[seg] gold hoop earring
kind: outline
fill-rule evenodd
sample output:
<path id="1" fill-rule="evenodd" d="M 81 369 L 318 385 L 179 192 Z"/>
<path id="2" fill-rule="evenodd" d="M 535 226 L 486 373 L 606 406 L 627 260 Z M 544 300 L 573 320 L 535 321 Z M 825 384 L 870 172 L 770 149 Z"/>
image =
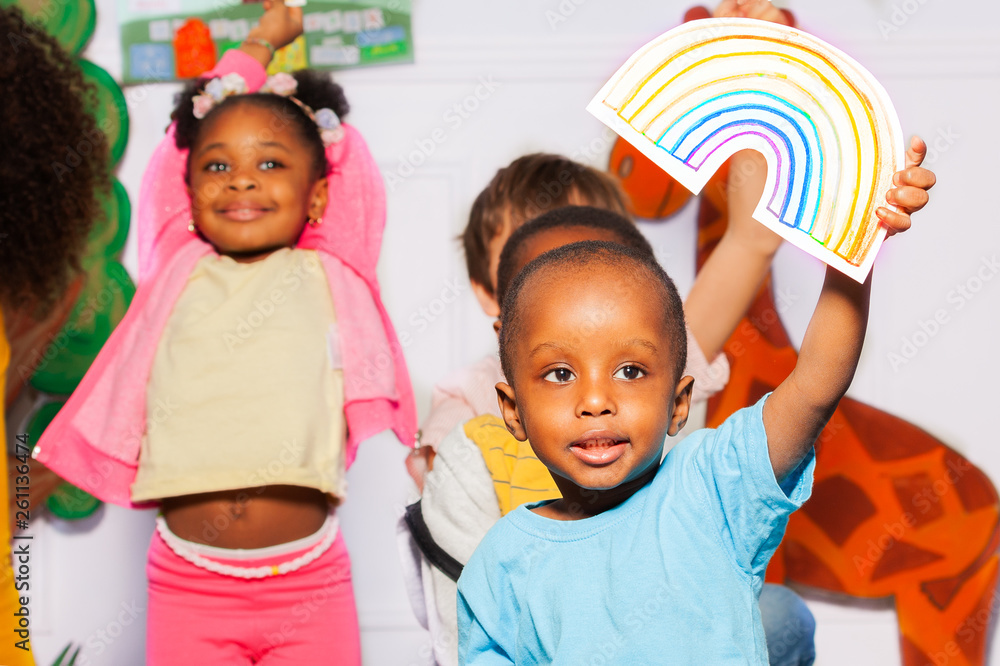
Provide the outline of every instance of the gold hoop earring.
<path id="1" fill-rule="evenodd" d="M 192 218 L 192 220 L 189 220 L 188 229 L 188 231 L 192 233 L 196 233 L 198 231 L 197 230 L 194 223 Z"/>

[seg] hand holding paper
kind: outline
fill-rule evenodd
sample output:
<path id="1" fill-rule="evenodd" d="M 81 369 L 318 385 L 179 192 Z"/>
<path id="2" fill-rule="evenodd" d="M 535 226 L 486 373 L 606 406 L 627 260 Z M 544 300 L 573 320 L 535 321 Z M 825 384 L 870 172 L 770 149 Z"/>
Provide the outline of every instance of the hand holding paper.
<path id="1" fill-rule="evenodd" d="M 896 212 L 884 207 L 877 208 L 876 214 L 887 229 L 887 236 L 909 229 L 910 224 L 910 215 L 922 209 L 930 199 L 927 192 L 937 181 L 934 173 L 920 166 L 926 154 L 926 144 L 919 137 L 913 136 L 906 152 L 905 169 L 894 174 L 892 183 L 896 186 L 886 194 L 886 203 L 896 207 Z"/>

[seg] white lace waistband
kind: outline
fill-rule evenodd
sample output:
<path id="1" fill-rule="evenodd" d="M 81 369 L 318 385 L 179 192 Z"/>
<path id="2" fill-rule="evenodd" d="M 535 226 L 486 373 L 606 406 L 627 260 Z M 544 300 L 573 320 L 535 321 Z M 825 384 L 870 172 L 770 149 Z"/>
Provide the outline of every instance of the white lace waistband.
<path id="1" fill-rule="evenodd" d="M 263 578 L 289 573 L 299 569 L 316 560 L 331 547 L 339 532 L 339 522 L 335 513 L 331 512 L 317 532 L 301 539 L 268 547 L 253 549 L 226 549 L 188 541 L 171 532 L 162 515 L 157 517 L 156 524 L 159 535 L 170 549 L 181 558 L 200 568 L 227 576 L 250 579 Z M 248 560 L 277 557 L 305 549 L 310 550 L 295 558 L 278 564 L 255 567 L 244 567 L 225 563 L 217 560 Z"/>

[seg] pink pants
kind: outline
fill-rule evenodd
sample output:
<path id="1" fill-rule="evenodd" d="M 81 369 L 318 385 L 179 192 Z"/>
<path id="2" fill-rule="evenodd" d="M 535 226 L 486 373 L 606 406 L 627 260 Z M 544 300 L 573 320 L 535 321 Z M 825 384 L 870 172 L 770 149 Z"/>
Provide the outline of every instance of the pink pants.
<path id="1" fill-rule="evenodd" d="M 340 534 L 329 549 L 314 561 L 295 571 L 265 578 L 247 580 L 208 571 L 180 558 L 155 531 L 150 546 L 147 570 L 149 585 L 147 640 L 147 666 L 178 666 L 258 664 L 262 666 L 309 666 L 315 664 L 361 665 L 360 642 L 348 553 Z M 220 558 L 215 561 L 242 567 L 268 566 L 283 563 L 305 552 L 309 548 L 275 557 L 226 561 Z"/>

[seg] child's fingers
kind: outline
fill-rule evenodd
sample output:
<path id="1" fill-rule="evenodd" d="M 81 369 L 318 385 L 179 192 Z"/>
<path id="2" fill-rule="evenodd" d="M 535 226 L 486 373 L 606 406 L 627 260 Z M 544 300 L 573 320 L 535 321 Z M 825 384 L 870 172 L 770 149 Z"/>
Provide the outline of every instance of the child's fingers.
<path id="1" fill-rule="evenodd" d="M 929 201 L 929 196 L 925 188 L 904 186 L 889 191 L 886 196 L 886 201 L 895 206 L 907 209 L 908 213 L 916 212 L 923 208 Z"/>
<path id="2" fill-rule="evenodd" d="M 785 23 L 786 19 L 782 11 L 777 8 L 768 0 L 740 0 L 739 5 L 739 11 L 743 17 L 779 23 Z"/>
<path id="3" fill-rule="evenodd" d="M 911 219 L 909 214 L 905 212 L 892 211 L 887 208 L 881 207 L 876 210 L 876 214 L 880 221 L 886 228 L 889 236 L 908 230 L 911 225 Z"/>
<path id="4" fill-rule="evenodd" d="M 737 5 L 738 4 L 737 0 L 723 0 L 716 8 L 712 15 L 716 18 L 738 16 Z"/>
<path id="5" fill-rule="evenodd" d="M 920 166 L 926 155 L 926 143 L 918 136 L 915 135 L 911 138 L 909 146 L 906 152 L 906 168 Z"/>
<path id="6" fill-rule="evenodd" d="M 926 190 L 931 189 L 936 183 L 936 175 L 930 170 L 917 166 L 913 166 L 896 173 L 893 176 L 893 184 L 897 187 L 914 187 Z"/>

